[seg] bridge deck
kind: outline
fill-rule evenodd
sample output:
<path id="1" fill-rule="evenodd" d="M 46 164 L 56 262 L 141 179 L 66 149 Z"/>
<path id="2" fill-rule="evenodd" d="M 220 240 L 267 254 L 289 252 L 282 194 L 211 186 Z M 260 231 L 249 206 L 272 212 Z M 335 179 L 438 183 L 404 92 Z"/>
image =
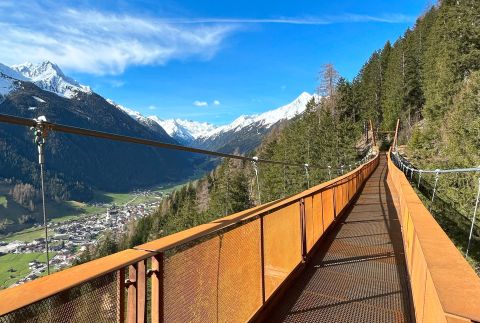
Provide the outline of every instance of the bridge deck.
<path id="1" fill-rule="evenodd" d="M 358 198 L 339 222 L 321 243 L 321 247 L 311 260 L 302 274 L 293 284 L 272 312 L 274 316 L 272 321 L 297 322 L 411 322 L 411 303 L 405 264 L 400 226 L 391 195 L 386 184 L 387 165 L 385 155 L 383 155 L 377 168 L 366 183 Z"/>

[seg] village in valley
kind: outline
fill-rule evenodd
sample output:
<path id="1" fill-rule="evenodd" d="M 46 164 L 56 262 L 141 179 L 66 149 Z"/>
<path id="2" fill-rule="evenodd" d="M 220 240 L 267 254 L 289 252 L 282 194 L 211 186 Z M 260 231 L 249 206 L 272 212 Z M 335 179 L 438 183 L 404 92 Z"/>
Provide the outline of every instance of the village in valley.
<path id="1" fill-rule="evenodd" d="M 125 231 L 129 223 L 152 213 L 157 209 L 163 195 L 162 191 L 136 191 L 132 193 L 133 199 L 122 205 L 96 203 L 91 206 L 107 208 L 105 212 L 97 213 L 79 217 L 62 222 L 49 222 L 48 227 L 49 236 L 50 270 L 57 271 L 71 266 L 80 255 L 90 245 L 95 245 L 104 233 L 109 231 L 115 234 Z M 9 241 L 0 241 L 0 255 L 12 255 L 45 253 L 45 238 L 41 237 L 29 242 L 17 240 Z M 47 262 L 34 259 L 28 263 L 28 274 L 14 283 L 0 288 L 6 288 L 30 281 L 46 274 L 47 270 Z M 14 264 L 7 270 L 10 278 L 18 277 Z M 37 225 L 38 229 L 43 229 L 42 225 Z"/>

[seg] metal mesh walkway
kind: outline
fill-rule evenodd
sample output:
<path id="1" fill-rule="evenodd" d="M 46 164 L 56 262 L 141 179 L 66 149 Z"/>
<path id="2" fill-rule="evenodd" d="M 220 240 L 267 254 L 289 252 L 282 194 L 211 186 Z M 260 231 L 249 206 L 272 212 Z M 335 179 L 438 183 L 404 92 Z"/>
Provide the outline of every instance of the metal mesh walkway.
<path id="1" fill-rule="evenodd" d="M 386 185 L 386 174 L 387 170 L 386 159 L 383 154 L 378 167 L 369 179 L 358 198 L 332 231 L 325 237 L 318 252 L 314 255 L 301 275 L 289 289 L 273 311 L 271 321 L 279 322 L 411 322 L 410 300 L 400 226 L 391 195 Z"/>

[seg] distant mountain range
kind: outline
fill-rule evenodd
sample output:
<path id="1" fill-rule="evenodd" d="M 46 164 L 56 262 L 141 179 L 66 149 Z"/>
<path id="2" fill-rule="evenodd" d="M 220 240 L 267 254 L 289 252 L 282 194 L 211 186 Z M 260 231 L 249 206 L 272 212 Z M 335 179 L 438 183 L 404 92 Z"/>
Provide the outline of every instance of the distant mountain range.
<path id="1" fill-rule="evenodd" d="M 283 121 L 292 119 L 305 111 L 306 105 L 312 98 L 319 99 L 317 95 L 312 95 L 304 91 L 294 100 L 288 104 L 268 111 L 260 114 L 252 115 L 242 115 L 229 124 L 218 126 L 207 123 L 181 119 L 169 119 L 163 120 L 156 116 L 152 116 L 146 117 L 137 112 L 112 102 L 116 106 L 141 123 L 151 128 L 155 128 L 155 124 L 159 125 L 174 139 L 183 144 L 196 147 L 227 152 L 240 151 L 238 152 L 245 153 L 255 148 L 259 145 L 262 138 L 272 127 Z"/>
<path id="2" fill-rule="evenodd" d="M 88 86 L 82 85 L 64 74 L 56 64 L 47 61 L 37 65 L 26 63 L 9 67 L 0 63 L 0 112 L 30 118 L 45 115 L 49 121 L 98 130 L 221 151 L 246 153 L 257 147 L 265 134 L 282 121 L 290 120 L 303 112 L 308 101 L 317 96 L 305 92 L 289 104 L 258 115 L 241 116 L 229 124 L 220 126 L 182 119 L 161 119 L 157 116 L 144 116 L 134 110 L 102 97 L 91 90 Z M 196 166 L 201 165 L 208 168 L 204 157 L 184 153 L 116 143 L 84 137 L 53 133 L 47 142 L 47 163 L 50 174 L 61 182 L 64 187 L 81 186 L 81 191 L 90 186 L 110 191 L 130 189 L 134 187 L 150 185 L 187 178 L 195 173 Z M 27 182 L 34 182 L 36 177 L 36 152 L 31 141 L 32 137 L 28 130 L 15 126 L 0 125 L 0 152 L 9 157 L 0 166 L 0 177 L 12 177 Z"/>

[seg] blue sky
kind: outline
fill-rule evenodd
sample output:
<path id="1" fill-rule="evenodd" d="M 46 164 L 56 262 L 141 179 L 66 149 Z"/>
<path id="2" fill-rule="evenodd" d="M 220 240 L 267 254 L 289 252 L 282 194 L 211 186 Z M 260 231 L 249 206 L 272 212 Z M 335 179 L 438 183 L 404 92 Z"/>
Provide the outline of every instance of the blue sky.
<path id="1" fill-rule="evenodd" d="M 313 92 L 317 84 L 316 76 L 322 64 L 332 63 L 345 78 L 352 79 L 373 51 L 382 47 L 386 40 L 395 41 L 433 2 L 425 0 L 303 1 L 149 1 L 62 1 L 22 1 L 2 0 L 0 4 L 0 62 L 9 65 L 30 61 L 52 60 L 68 74 L 103 96 L 146 115 L 154 114 L 164 119 L 177 117 L 220 124 L 230 122 L 239 115 L 258 113 L 287 103 L 304 91 Z"/>

